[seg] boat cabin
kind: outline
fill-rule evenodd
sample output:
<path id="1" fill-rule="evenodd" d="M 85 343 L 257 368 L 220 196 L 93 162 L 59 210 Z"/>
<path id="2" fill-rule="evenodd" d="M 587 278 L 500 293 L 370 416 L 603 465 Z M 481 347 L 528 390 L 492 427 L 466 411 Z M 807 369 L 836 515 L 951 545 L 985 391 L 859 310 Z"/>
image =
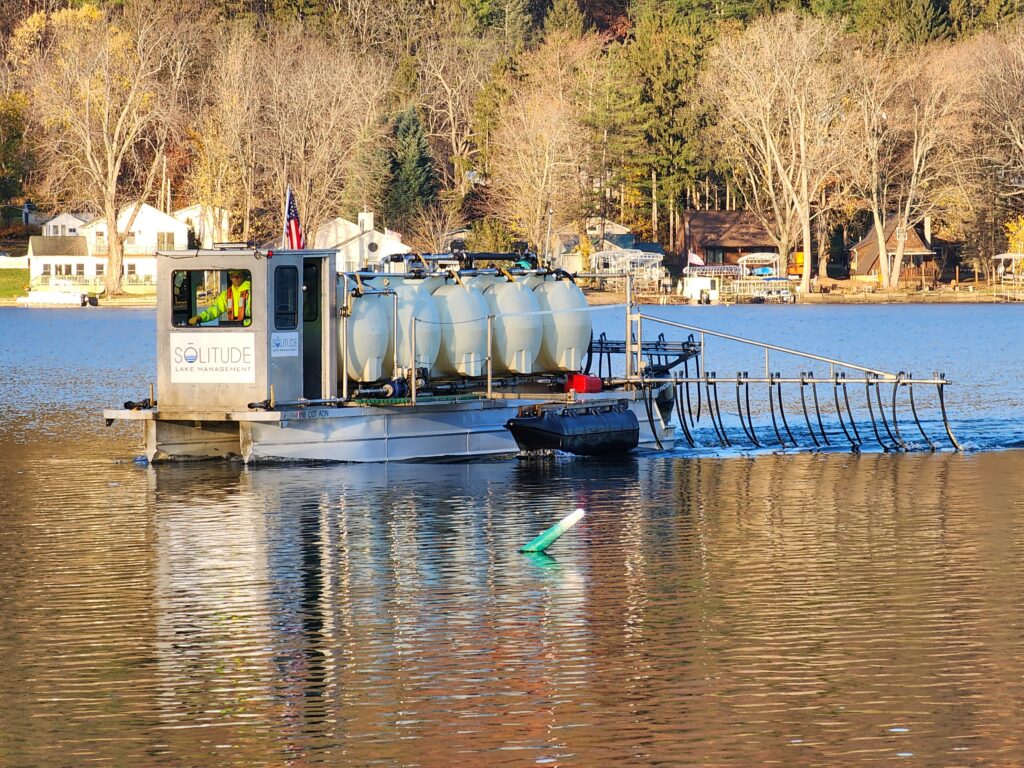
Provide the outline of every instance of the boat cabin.
<path id="1" fill-rule="evenodd" d="M 334 251 L 200 251 L 158 253 L 157 339 L 157 380 L 161 411 L 218 412 L 245 410 L 250 403 L 273 398 L 287 400 L 328 398 L 337 389 L 337 347 L 329 319 L 336 314 Z"/>

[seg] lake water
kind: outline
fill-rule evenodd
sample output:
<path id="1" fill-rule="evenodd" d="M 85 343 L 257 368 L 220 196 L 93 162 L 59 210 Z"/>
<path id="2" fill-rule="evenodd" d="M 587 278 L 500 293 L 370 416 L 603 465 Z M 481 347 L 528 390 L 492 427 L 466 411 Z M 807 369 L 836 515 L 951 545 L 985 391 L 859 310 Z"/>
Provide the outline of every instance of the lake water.
<path id="1" fill-rule="evenodd" d="M 1024 306 L 953 306 L 648 308 L 649 313 L 891 370 L 946 371 L 953 428 L 967 452 L 884 453 L 867 445 L 862 453 L 717 450 L 704 416 L 701 449 L 642 453 L 618 460 L 520 459 L 441 465 L 338 466 L 140 465 L 141 435 L 130 426 L 103 427 L 100 409 L 146 396 L 155 371 L 152 310 L 0 310 L 0 766 L 498 765 L 875 765 L 887 760 L 922 766 L 1011 765 L 1024 759 Z M 543 556 L 523 556 L 516 548 L 579 505 L 588 516 Z M 718 373 L 763 369 L 763 358 L 718 345 L 707 354 Z M 933 393 L 921 390 L 919 405 L 929 435 L 944 437 Z M 597 323 L 616 338 L 620 321 L 602 313 Z M 754 406 L 761 435 L 769 434 L 764 406 Z M 853 403 L 864 430 L 863 393 Z M 902 433 L 923 442 L 908 419 Z"/>

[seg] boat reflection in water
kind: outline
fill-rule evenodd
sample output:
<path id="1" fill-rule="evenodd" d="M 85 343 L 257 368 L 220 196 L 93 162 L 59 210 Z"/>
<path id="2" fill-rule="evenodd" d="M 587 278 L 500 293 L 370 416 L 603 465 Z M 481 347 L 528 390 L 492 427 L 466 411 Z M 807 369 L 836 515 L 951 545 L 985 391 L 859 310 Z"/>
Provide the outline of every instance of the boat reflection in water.
<path id="1" fill-rule="evenodd" d="M 149 470 L 156 510 L 157 616 L 161 724 L 227 726 L 250 757 L 278 747 L 304 756 L 337 749 L 371 759 L 440 761 L 454 754 L 510 749 L 536 760 L 627 760 L 641 748 L 646 759 L 692 761 L 786 757 L 797 744 L 807 759 L 857 762 L 895 754 L 897 740 L 915 754 L 950 755 L 961 749 L 999 754 L 992 718 L 1020 718 L 996 691 L 1020 685 L 1021 661 L 1005 657 L 1006 627 L 1023 618 L 1014 583 L 981 563 L 1015 561 L 997 524 L 1006 522 L 1003 504 L 1021 498 L 1020 480 L 989 504 L 973 496 L 1007 455 L 800 455 L 730 459 L 638 458 L 593 464 L 569 460 L 433 466 L 202 468 L 217 490 L 197 495 L 192 467 L 164 466 Z M 554 547 L 550 558 L 526 558 L 515 549 L 567 509 L 585 506 L 588 518 Z M 243 726 L 252 723 L 276 724 L 270 741 Z"/>

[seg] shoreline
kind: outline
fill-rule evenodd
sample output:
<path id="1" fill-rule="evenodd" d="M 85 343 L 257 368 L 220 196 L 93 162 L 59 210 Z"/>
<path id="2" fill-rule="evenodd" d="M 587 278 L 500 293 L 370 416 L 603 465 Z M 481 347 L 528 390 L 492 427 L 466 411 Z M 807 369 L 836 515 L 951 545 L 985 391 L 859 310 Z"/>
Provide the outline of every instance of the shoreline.
<path id="1" fill-rule="evenodd" d="M 931 291 L 923 293 L 919 292 L 857 293 L 846 294 L 834 293 L 798 294 L 795 304 L 818 305 L 927 304 L 992 304 L 997 303 L 1014 304 L 1019 302 L 1003 299 L 990 292 L 976 291 Z M 589 303 L 596 306 L 625 303 L 625 292 L 583 289 Z M 674 294 L 665 295 L 657 294 L 639 294 L 634 297 L 638 304 L 657 305 L 700 306 L 689 302 Z M 738 302 L 746 305 L 752 302 Z M 720 302 L 717 306 L 725 306 Z"/>
<path id="2" fill-rule="evenodd" d="M 1009 304 L 1024 303 L 1003 299 L 988 291 L 930 291 L 926 292 L 856 293 L 817 293 L 797 295 L 796 303 L 810 305 L 926 304 L 985 304 L 1002 303 Z M 126 296 L 114 299 L 101 299 L 97 306 L 87 307 L 91 309 L 118 308 L 156 308 L 156 297 Z M 591 306 L 625 304 L 625 292 L 584 288 L 583 292 Z M 700 306 L 688 302 L 674 294 L 637 294 L 635 298 L 638 304 L 656 305 Z M 16 297 L 0 297 L 0 307 L 55 308 L 77 309 L 82 307 L 62 305 L 33 305 L 19 304 Z"/>

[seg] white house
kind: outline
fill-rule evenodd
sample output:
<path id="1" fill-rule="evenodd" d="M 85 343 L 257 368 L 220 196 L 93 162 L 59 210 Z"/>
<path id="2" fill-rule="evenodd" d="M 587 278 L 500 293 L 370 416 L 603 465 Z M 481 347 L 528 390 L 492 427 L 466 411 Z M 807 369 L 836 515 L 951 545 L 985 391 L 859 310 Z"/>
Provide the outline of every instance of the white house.
<path id="1" fill-rule="evenodd" d="M 99 290 L 105 281 L 109 241 L 106 219 L 98 218 L 77 227 L 78 235 L 34 237 L 30 238 L 28 253 L 31 284 L 33 288 L 53 285 L 70 286 L 75 290 Z M 147 204 L 142 204 L 124 241 L 123 283 L 130 292 L 134 286 L 144 291 L 152 291 L 156 278 L 156 262 L 154 254 L 155 250 L 181 250 L 188 247 L 187 225 Z M 119 227 L 124 227 L 136 206 L 123 208 L 118 218 Z"/>
<path id="2" fill-rule="evenodd" d="M 354 223 L 340 217 L 330 220 L 317 230 L 314 240 L 314 248 L 338 249 L 337 268 L 339 272 L 356 270 L 378 264 L 381 259 L 392 255 L 409 253 L 412 249 L 403 243 L 400 234 L 390 230 L 378 231 L 374 229 L 374 216 L 372 212 L 360 212 L 358 216 L 358 222 Z"/>
<path id="3" fill-rule="evenodd" d="M 60 214 L 49 220 L 42 226 L 42 233 L 44 236 L 65 237 L 73 237 L 79 234 L 78 230 L 88 221 L 88 218 L 82 215 L 77 215 L 65 212 Z"/>
<path id="4" fill-rule="evenodd" d="M 210 249 L 217 242 L 225 242 L 230 240 L 230 220 L 229 213 L 226 208 L 203 204 L 195 204 L 172 212 L 173 217 L 184 224 L 193 234 L 196 242 L 201 248 Z"/>

